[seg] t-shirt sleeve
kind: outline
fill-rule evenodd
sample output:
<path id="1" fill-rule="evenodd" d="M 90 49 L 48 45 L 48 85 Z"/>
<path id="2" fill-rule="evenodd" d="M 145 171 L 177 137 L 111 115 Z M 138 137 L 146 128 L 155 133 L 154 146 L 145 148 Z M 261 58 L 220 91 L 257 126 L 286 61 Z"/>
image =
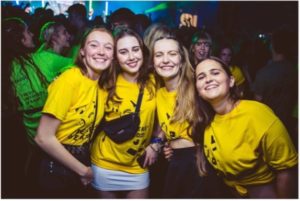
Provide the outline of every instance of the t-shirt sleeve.
<path id="1" fill-rule="evenodd" d="M 277 170 L 281 170 L 289 168 L 295 166 L 298 162 L 298 154 L 295 148 L 287 131 L 282 122 L 278 119 L 277 118 L 269 128 L 266 133 L 262 139 L 262 147 L 264 154 L 264 158 L 268 164 L 269 165 L 273 168 Z"/>
<path id="2" fill-rule="evenodd" d="M 67 113 L 71 106 L 72 102 L 72 97 L 74 97 L 75 89 L 76 88 L 72 85 L 67 76 L 62 76 L 55 80 L 48 88 L 48 97 L 45 105 L 42 112 L 50 114 L 54 116 L 58 119 L 60 120 L 64 120 Z"/>

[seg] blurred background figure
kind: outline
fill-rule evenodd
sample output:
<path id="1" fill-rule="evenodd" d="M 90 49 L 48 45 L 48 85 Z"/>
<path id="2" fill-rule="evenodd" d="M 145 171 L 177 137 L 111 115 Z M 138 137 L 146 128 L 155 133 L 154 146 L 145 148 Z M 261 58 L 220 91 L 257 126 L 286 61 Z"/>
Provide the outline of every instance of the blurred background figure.
<path id="1" fill-rule="evenodd" d="M 151 21 L 147 15 L 143 14 L 139 14 L 135 15 L 135 31 L 142 37 L 143 37 L 145 30 L 151 25 Z"/>
<path id="2" fill-rule="evenodd" d="M 36 190 L 35 182 L 37 172 L 36 169 L 39 158 L 40 150 L 38 150 L 33 140 L 36 134 L 36 130 L 38 126 L 41 115 L 41 111 L 47 96 L 47 88 L 50 82 L 67 66 L 72 63 L 72 60 L 47 51 L 33 52 L 35 45 L 33 41 L 33 35 L 29 30 L 27 24 L 19 18 L 7 18 L 2 21 L 2 48 L 6 50 L 2 54 L 3 57 L 2 64 L 6 68 L 2 68 L 3 77 L 2 81 L 6 95 L 4 101 L 4 109 L 8 113 L 4 117 L 4 122 L 9 121 L 14 122 L 14 116 L 17 121 L 21 115 L 22 121 L 25 131 L 19 128 L 18 122 L 11 128 L 12 123 L 4 124 L 3 136 L 8 138 L 5 144 L 10 145 L 16 141 L 20 142 L 19 146 L 13 146 L 14 151 L 5 150 L 11 153 L 19 154 L 15 157 L 10 156 L 9 161 L 17 160 L 22 163 L 15 166 L 17 175 L 21 174 L 20 178 L 25 177 L 23 186 L 30 197 L 39 197 L 39 191 L 35 192 Z"/>
<path id="3" fill-rule="evenodd" d="M 88 23 L 86 7 L 84 5 L 77 3 L 78 4 L 74 4 L 68 8 L 67 12 L 68 14 L 69 29 L 71 37 L 71 48 L 68 54 L 68 57 L 74 58 L 74 62 L 75 60 L 80 47 L 80 41 L 83 36 L 84 32 L 89 28 L 89 23 Z"/>
<path id="4" fill-rule="evenodd" d="M 248 72 L 245 72 L 245 70 L 241 68 L 234 63 L 234 52 L 232 47 L 228 44 L 225 43 L 221 45 L 219 49 L 218 56 L 226 65 L 228 65 L 231 72 L 235 80 L 238 90 L 241 95 L 242 96 L 246 95 L 245 93 L 249 94 L 249 85 L 245 77 L 247 77 L 244 75 Z"/>
<path id="5" fill-rule="evenodd" d="M 116 27 L 120 26 L 130 28 L 134 30 L 135 26 L 135 15 L 130 9 L 126 8 L 120 8 L 115 11 L 109 16 L 108 21 L 109 26 L 113 31 Z"/>
<path id="6" fill-rule="evenodd" d="M 258 72 L 254 81 L 253 86 L 253 91 L 254 91 L 256 100 L 260 101 L 268 105 L 282 121 L 288 129 L 295 144 L 298 142 L 297 137 L 296 129 L 297 125 L 297 117 L 293 116 L 293 110 L 297 110 L 298 90 L 298 77 L 297 68 L 290 59 L 294 52 L 292 52 L 294 44 L 298 39 L 294 37 L 293 32 L 286 28 L 280 28 L 272 33 L 271 40 L 271 50 L 272 58 L 270 62 Z"/>
<path id="7" fill-rule="evenodd" d="M 66 51 L 70 46 L 70 35 L 65 26 L 63 23 L 51 21 L 52 22 L 47 22 L 42 28 L 41 30 L 39 39 L 41 44 L 42 44 L 38 51 L 47 50 L 56 53 L 60 55 L 65 55 Z"/>
<path id="8" fill-rule="evenodd" d="M 205 31 L 197 31 L 192 37 L 192 42 L 190 48 L 190 60 L 194 68 L 201 60 L 202 60 L 206 58 L 211 55 L 212 51 L 212 39 L 210 35 L 210 34 Z"/>

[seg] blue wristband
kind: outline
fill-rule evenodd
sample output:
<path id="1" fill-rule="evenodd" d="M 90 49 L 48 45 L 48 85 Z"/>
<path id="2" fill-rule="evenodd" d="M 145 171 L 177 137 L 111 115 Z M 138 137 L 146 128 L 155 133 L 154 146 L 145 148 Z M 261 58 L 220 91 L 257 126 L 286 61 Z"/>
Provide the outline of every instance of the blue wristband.
<path id="1" fill-rule="evenodd" d="M 152 138 L 150 143 L 152 144 L 157 143 L 162 144 L 163 143 L 163 139 L 158 137 L 153 137 L 155 138 Z"/>

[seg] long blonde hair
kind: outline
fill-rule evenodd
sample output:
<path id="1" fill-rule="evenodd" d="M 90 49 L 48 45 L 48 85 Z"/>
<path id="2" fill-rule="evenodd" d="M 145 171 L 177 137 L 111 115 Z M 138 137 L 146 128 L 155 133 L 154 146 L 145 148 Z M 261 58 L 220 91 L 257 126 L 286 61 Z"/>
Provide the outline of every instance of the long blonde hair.
<path id="1" fill-rule="evenodd" d="M 198 113 L 194 107 L 196 103 L 196 94 L 194 82 L 194 71 L 192 66 L 189 60 L 188 52 L 184 46 L 182 45 L 180 41 L 172 30 L 163 26 L 159 35 L 161 35 L 156 37 L 155 32 L 152 37 L 154 40 L 150 50 L 150 65 L 154 66 L 153 62 L 154 52 L 154 45 L 156 41 L 163 39 L 171 39 L 177 42 L 178 46 L 179 53 L 181 57 L 181 65 L 178 85 L 177 89 L 177 93 L 176 102 L 174 110 L 174 115 L 171 119 L 171 123 L 177 122 L 182 123 L 186 120 L 189 124 L 191 128 L 194 122 L 200 119 L 200 117 Z M 161 79 L 158 75 L 158 79 L 162 80 Z"/>
<path id="2" fill-rule="evenodd" d="M 189 126 L 187 130 L 188 135 L 194 140 L 193 136 L 195 131 L 197 131 L 196 128 L 203 119 L 203 114 L 201 110 L 198 110 L 196 91 L 195 82 L 195 77 L 194 70 L 190 62 L 189 58 L 188 51 L 181 43 L 172 30 L 163 28 L 160 33 L 159 32 L 160 37 L 155 37 L 155 32 L 154 35 L 155 41 L 152 43 L 150 51 L 150 65 L 153 65 L 154 49 L 155 42 L 162 39 L 170 39 L 176 41 L 178 45 L 178 49 L 181 59 L 181 65 L 179 73 L 179 79 L 177 87 L 176 104 L 175 102 L 174 114 L 171 118 L 170 124 L 175 122 L 180 123 L 188 122 Z M 204 176 L 207 174 L 205 157 L 203 153 L 203 149 L 201 141 L 194 141 L 197 146 L 196 160 L 196 164 L 199 176 Z M 161 77 L 158 76 L 158 79 L 162 80 Z"/>

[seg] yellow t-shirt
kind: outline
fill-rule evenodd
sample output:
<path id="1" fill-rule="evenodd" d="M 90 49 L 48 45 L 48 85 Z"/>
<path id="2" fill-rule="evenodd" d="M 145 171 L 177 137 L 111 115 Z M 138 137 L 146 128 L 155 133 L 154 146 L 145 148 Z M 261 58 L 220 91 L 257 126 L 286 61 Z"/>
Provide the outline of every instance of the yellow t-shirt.
<path id="1" fill-rule="evenodd" d="M 295 165 L 298 163 L 298 155 L 292 143 L 288 133 L 282 122 L 278 119 L 270 108 L 263 104 L 255 101 L 251 101 L 241 100 L 237 107 L 233 109 L 230 113 L 223 115 L 216 115 L 210 126 L 205 130 L 204 143 L 205 154 L 209 161 L 224 177 L 225 182 L 230 186 L 245 190 L 241 187 L 254 184 L 264 184 L 270 182 L 274 179 L 275 175 L 270 167 L 276 170 L 286 169 Z"/>
<path id="2" fill-rule="evenodd" d="M 238 66 L 232 65 L 234 66 L 230 66 L 230 70 L 232 74 L 235 79 L 235 82 L 237 86 L 240 85 L 245 82 L 245 78 L 242 71 L 241 70 Z"/>
<path id="3" fill-rule="evenodd" d="M 168 92 L 166 88 L 165 87 L 158 89 L 156 98 L 157 104 L 157 113 L 159 124 L 161 128 L 164 132 L 168 141 L 173 140 L 180 138 L 183 138 L 190 141 L 193 141 L 189 135 L 188 134 L 188 129 L 189 125 L 187 121 L 186 121 L 182 123 L 173 122 L 175 123 L 170 123 L 172 117 L 174 113 L 174 110 L 176 102 L 176 97 L 177 93 L 176 91 Z"/>
<path id="4" fill-rule="evenodd" d="M 62 144 L 77 145 L 81 145 L 88 141 L 91 137 L 92 125 L 95 118 L 96 99 L 97 89 L 98 91 L 98 99 L 97 116 L 95 126 L 99 123 L 103 116 L 104 112 L 104 107 L 107 97 L 107 92 L 99 88 L 98 81 L 94 81 L 82 75 L 80 68 L 75 67 L 66 71 L 55 80 L 51 84 L 48 89 L 48 97 L 42 112 L 53 115 L 58 119 L 62 121 L 56 133 L 56 137 Z"/>
<path id="5" fill-rule="evenodd" d="M 92 146 L 91 155 L 92 163 L 100 167 L 107 169 L 127 172 L 134 174 L 143 173 L 147 171 L 139 166 L 136 159 L 143 153 L 145 148 L 150 142 L 153 130 L 154 121 L 156 105 L 155 98 L 155 89 L 153 84 L 154 96 L 150 100 L 150 94 L 146 87 L 145 87 L 140 109 L 140 122 L 139 129 L 134 138 L 121 144 L 116 144 L 108 137 L 107 137 L 103 131 L 97 136 Z M 139 84 L 129 82 L 124 79 L 122 75 L 119 75 L 117 79 L 116 88 L 116 93 L 122 100 L 118 103 L 109 101 L 105 108 L 105 117 L 107 121 L 117 118 L 135 111 L 135 105 L 136 105 L 139 93 Z M 150 79 L 154 79 L 153 75 Z"/>

